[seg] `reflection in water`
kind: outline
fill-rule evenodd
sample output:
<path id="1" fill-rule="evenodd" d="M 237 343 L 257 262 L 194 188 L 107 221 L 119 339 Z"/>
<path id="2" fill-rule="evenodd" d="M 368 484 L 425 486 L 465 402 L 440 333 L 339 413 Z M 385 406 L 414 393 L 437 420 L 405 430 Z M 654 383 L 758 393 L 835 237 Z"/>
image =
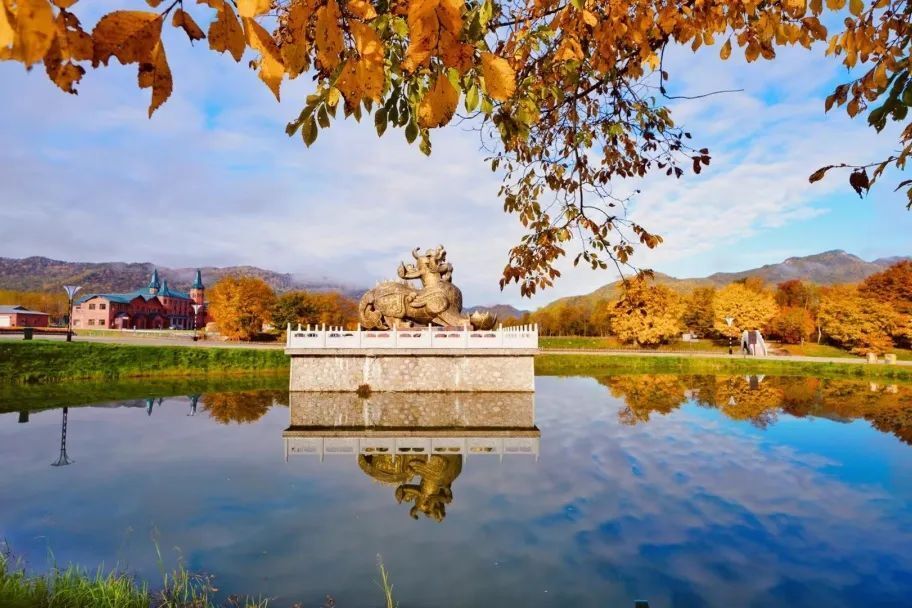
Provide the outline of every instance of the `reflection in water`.
<path id="1" fill-rule="evenodd" d="M 598 380 L 609 388 L 613 396 L 623 398 L 625 405 L 619 414 L 620 421 L 632 425 L 648 421 L 651 415 L 670 413 L 690 401 L 706 407 L 717 408 L 730 419 L 748 421 L 759 428 L 765 428 L 775 423 L 782 412 L 797 417 L 813 416 L 840 421 L 865 419 L 880 431 L 891 433 L 907 444 L 912 445 L 912 387 L 906 385 L 839 381 L 809 377 L 715 376 L 638 375 L 605 377 Z"/>
<path id="2" fill-rule="evenodd" d="M 356 455 L 360 469 L 377 482 L 395 487 L 394 495 L 398 503 L 413 502 L 409 515 L 416 519 L 422 514 L 441 523 L 446 515 L 446 505 L 453 501 L 452 484 L 462 471 L 464 455 L 476 454 L 526 454 L 539 456 L 540 432 L 534 423 L 534 395 L 530 393 L 428 394 L 414 393 L 377 393 L 367 398 L 345 393 L 290 393 L 290 427 L 283 433 L 286 458 L 296 454 L 333 455 Z"/>
<path id="3" fill-rule="evenodd" d="M 69 459 L 66 448 L 67 430 L 68 408 L 64 407 L 62 410 L 61 435 L 60 442 L 60 450 L 58 458 L 51 466 L 65 466 L 73 463 L 73 461 Z"/>

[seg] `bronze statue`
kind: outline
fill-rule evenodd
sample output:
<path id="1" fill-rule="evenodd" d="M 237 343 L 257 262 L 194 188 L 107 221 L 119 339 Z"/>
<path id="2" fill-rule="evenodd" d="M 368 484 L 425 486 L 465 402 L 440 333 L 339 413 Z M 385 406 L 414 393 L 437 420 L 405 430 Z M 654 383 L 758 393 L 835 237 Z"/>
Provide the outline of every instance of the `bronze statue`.
<path id="1" fill-rule="evenodd" d="M 446 505 L 453 501 L 451 485 L 461 472 L 462 466 L 462 455 L 400 455 L 378 454 L 375 455 L 359 455 L 359 467 L 368 475 L 384 484 L 396 485 L 395 494 L 397 502 L 415 502 L 409 512 L 411 518 L 418 519 L 420 513 L 438 522 L 442 522 L 446 515 Z M 406 483 L 416 476 L 420 479 L 417 484 Z"/>
<path id="2" fill-rule="evenodd" d="M 445 248 L 441 245 L 434 249 L 429 249 L 422 255 L 419 248 L 412 250 L 414 264 L 401 263 L 398 269 L 399 280 L 386 281 L 367 291 L 362 297 L 359 304 L 359 317 L 362 328 L 383 330 L 428 325 L 464 327 L 472 329 L 491 329 L 496 322 L 496 317 L 486 313 L 469 316 L 462 313 L 462 293 L 452 282 L 453 265 L 447 261 Z M 416 290 L 408 281 L 419 279 L 422 286 Z"/>

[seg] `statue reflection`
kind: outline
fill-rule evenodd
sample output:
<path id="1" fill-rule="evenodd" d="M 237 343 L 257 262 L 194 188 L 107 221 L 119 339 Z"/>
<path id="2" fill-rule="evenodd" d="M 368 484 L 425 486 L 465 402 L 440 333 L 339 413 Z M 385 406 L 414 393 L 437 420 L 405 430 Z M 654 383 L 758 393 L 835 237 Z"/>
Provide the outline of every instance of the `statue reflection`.
<path id="1" fill-rule="evenodd" d="M 412 503 L 408 514 L 416 520 L 423 516 L 441 523 L 446 516 L 446 508 L 454 501 L 453 484 L 462 471 L 464 461 L 469 454 L 507 455 L 522 454 L 539 457 L 540 432 L 534 422 L 534 395 L 530 393 L 465 394 L 377 393 L 362 399 L 353 394 L 290 393 L 290 426 L 283 434 L 285 457 L 300 455 L 328 456 L 339 455 L 356 456 L 358 467 L 371 479 L 394 488 L 393 494 L 398 503 Z"/>
<path id="2" fill-rule="evenodd" d="M 364 455 L 359 453 L 358 464 L 362 471 L 380 483 L 396 486 L 394 494 L 398 503 L 407 502 L 415 502 L 409 512 L 412 518 L 418 519 L 420 513 L 441 523 L 446 515 L 445 505 L 453 501 L 452 483 L 462 471 L 462 455 L 438 455 L 410 456 L 379 454 Z M 416 479 L 418 483 L 407 483 Z"/>

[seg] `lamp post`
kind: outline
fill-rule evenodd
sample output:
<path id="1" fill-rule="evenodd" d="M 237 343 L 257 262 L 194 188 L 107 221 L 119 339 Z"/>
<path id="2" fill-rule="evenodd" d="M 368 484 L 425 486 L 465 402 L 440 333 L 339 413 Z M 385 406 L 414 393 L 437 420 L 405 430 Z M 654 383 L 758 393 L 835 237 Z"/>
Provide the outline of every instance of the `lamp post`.
<path id="1" fill-rule="evenodd" d="M 62 408 L 62 413 L 61 436 L 59 459 L 50 465 L 52 466 L 59 467 L 68 465 L 73 463 L 73 461 L 69 459 L 66 449 L 67 427 L 68 407 Z"/>
<path id="2" fill-rule="evenodd" d="M 66 342 L 72 342 L 72 317 L 74 297 L 81 288 L 81 286 L 75 285 L 65 285 L 64 288 L 68 297 L 68 312 L 67 327 Z"/>
<path id="3" fill-rule="evenodd" d="M 728 354 L 731 355 L 733 354 L 732 343 L 732 338 L 731 329 L 733 325 L 734 318 L 729 316 L 724 318 L 725 321 L 729 329 L 728 335 L 729 339 L 729 343 Z"/>
<path id="4" fill-rule="evenodd" d="M 196 329 L 197 331 L 197 319 L 202 306 L 201 304 L 191 304 L 194 313 L 193 318 L 192 328 L 194 333 L 193 334 L 193 339 L 196 340 L 197 336 Z"/>

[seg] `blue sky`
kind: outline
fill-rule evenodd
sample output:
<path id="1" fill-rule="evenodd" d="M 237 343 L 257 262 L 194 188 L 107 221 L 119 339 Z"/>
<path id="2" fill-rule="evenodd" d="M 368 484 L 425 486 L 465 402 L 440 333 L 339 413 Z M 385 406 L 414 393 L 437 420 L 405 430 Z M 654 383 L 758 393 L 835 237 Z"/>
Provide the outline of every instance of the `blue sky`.
<path id="1" fill-rule="evenodd" d="M 529 303 L 512 287 L 501 293 L 496 285 L 508 250 L 521 233 L 516 220 L 503 214 L 497 194 L 499 179 L 483 161 L 476 133 L 453 127 L 434 134 L 434 153 L 427 159 L 395 130 L 378 139 L 370 122 L 339 121 L 310 148 L 284 134 L 284 123 L 296 116 L 310 87 L 307 78 L 283 85 L 283 102 L 278 104 L 243 61 L 240 65 L 168 30 L 165 41 L 175 78 L 175 93 L 150 121 L 145 117 L 149 93 L 135 87 L 135 67 L 116 66 L 86 75 L 78 96 L 67 96 L 51 85 L 40 66 L 28 74 L 19 64 L 0 63 L 0 138 L 0 257 L 39 255 L 79 261 L 147 261 L 170 266 L 248 264 L 363 286 L 388 277 L 412 247 L 446 244 L 467 304 L 504 302 L 530 307 L 560 296 L 586 292 L 616 278 L 610 273 L 568 268 L 558 286 Z M 666 238 L 663 247 L 637 256 L 636 263 L 676 276 L 698 276 L 717 271 L 733 271 L 830 249 L 843 249 L 866 258 L 912 254 L 912 214 L 904 210 L 905 195 L 891 192 L 899 177 L 890 174 L 866 200 L 859 200 L 847 186 L 847 174 L 835 174 L 821 183 L 809 185 L 806 176 L 821 165 L 837 162 L 868 162 L 888 154 L 896 144 L 895 133 L 878 136 L 861 121 L 850 121 L 841 113 L 823 114 L 823 98 L 844 73 L 834 62 L 798 48 L 782 51 L 777 62 L 748 65 L 736 57 L 722 63 L 715 48 L 697 54 L 679 49 L 665 55 L 671 94 L 690 95 L 738 87 L 745 91 L 674 104 L 674 117 L 713 153 L 713 162 L 701 175 L 672 180 L 659 176 L 619 187 L 643 189 L 631 208 L 634 217 Z"/>

